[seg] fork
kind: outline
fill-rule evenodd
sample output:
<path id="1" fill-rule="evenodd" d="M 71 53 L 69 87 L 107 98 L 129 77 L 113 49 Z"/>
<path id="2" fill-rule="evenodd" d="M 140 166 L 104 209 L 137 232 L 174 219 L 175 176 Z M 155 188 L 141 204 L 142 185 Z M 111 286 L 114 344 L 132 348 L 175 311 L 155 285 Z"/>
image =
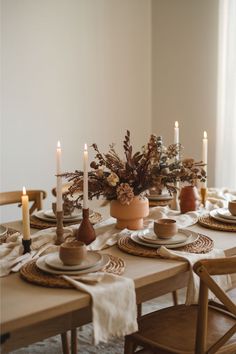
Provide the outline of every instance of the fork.
<path id="1" fill-rule="evenodd" d="M 51 244 L 47 243 L 48 244 L 44 244 L 39 250 L 31 251 L 30 256 L 25 259 L 24 259 L 18 263 L 12 268 L 11 267 L 11 272 L 18 272 L 21 268 L 24 265 L 33 259 L 38 259 L 41 254 L 48 248 L 51 247 Z"/>

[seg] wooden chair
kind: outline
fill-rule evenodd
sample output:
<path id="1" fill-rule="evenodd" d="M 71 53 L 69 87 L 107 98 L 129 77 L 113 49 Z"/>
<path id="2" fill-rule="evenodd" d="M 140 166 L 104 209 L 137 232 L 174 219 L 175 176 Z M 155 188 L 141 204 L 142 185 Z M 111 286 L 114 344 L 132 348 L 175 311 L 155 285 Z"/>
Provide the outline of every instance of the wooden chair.
<path id="1" fill-rule="evenodd" d="M 43 190 L 27 190 L 27 194 L 29 197 L 29 201 L 34 203 L 30 207 L 29 211 L 31 215 L 35 210 L 42 210 L 43 204 L 43 199 L 45 199 L 47 195 L 47 193 Z M 12 191 L 8 192 L 1 192 L 0 195 L 0 204 L 1 206 L 10 204 L 14 204 L 19 203 L 19 206 L 21 206 L 21 201 L 22 191 Z M 63 333 L 61 334 L 62 346 L 63 354 L 69 354 L 69 345 L 67 335 L 67 333 Z M 3 339 L 5 338 L 0 338 Z"/>
<path id="2" fill-rule="evenodd" d="M 42 200 L 46 198 L 47 194 L 44 190 L 27 190 L 27 194 L 29 197 L 29 201 L 33 203 L 30 208 L 30 214 L 31 214 L 36 210 L 41 210 L 42 208 Z M 10 191 L 8 192 L 1 192 L 0 195 L 0 205 L 4 205 L 11 204 L 19 203 L 19 206 L 21 206 L 21 201 L 22 191 Z"/>
<path id="3" fill-rule="evenodd" d="M 200 278 L 199 304 L 190 306 L 182 305 L 174 306 L 160 310 L 144 316 L 139 321 L 139 331 L 126 337 L 124 354 L 129 354 L 134 353 L 138 345 L 143 348 L 136 353 L 181 354 L 213 354 L 215 353 L 236 354 L 236 304 L 216 283 L 211 276 L 215 275 L 230 274 L 236 273 L 236 256 L 231 258 L 213 259 L 199 261 L 194 266 L 194 271 Z M 208 290 L 212 291 L 221 303 L 208 301 Z"/>

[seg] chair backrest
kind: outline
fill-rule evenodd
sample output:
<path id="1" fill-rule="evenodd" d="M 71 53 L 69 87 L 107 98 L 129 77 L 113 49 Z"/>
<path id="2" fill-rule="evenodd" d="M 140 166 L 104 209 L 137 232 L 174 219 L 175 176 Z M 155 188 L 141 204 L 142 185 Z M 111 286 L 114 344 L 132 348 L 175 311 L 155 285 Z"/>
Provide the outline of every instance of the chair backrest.
<path id="1" fill-rule="evenodd" d="M 30 208 L 30 214 L 31 214 L 36 210 L 41 210 L 42 208 L 42 200 L 46 198 L 47 194 L 44 190 L 27 190 L 27 194 L 29 198 L 29 201 L 32 201 L 33 203 Z M 0 205 L 4 205 L 11 204 L 19 203 L 19 206 L 21 206 L 21 201 L 22 191 L 10 191 L 8 192 L 1 192 L 0 195 Z"/>
<path id="2" fill-rule="evenodd" d="M 236 257 L 210 259 L 198 261 L 194 266 L 194 271 L 200 278 L 199 305 L 196 339 L 196 354 L 202 354 L 206 353 L 213 354 L 217 352 L 219 348 L 225 344 L 236 332 L 236 305 L 218 285 L 211 276 L 217 275 L 232 274 L 236 273 Z M 211 347 L 206 350 L 207 327 L 208 323 L 208 308 L 209 304 L 213 304 L 217 308 L 222 311 L 226 311 L 232 315 L 235 320 L 235 324 L 216 342 Z M 216 302 L 208 302 L 208 293 L 209 289 L 213 293 L 220 302 L 218 305 Z"/>

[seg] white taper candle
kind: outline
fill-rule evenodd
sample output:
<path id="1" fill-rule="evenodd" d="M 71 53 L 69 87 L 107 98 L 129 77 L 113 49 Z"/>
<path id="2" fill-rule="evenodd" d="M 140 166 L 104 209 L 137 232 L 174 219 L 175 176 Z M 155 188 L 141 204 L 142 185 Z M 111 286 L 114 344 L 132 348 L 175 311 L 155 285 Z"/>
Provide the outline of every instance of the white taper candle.
<path id="1" fill-rule="evenodd" d="M 83 159 L 84 167 L 83 165 L 84 169 L 83 184 L 83 209 L 87 209 L 88 207 L 88 154 L 87 145 L 85 142 L 84 149 L 84 161 Z"/>
<path id="2" fill-rule="evenodd" d="M 61 174 L 61 148 L 60 141 L 58 141 L 57 145 L 56 162 L 56 166 L 57 182 L 56 193 L 57 197 L 56 204 L 56 211 L 61 212 L 62 210 L 62 178 L 61 176 L 57 176 Z"/>
<path id="3" fill-rule="evenodd" d="M 23 232 L 23 239 L 25 240 L 29 240 L 30 238 L 30 224 L 29 207 L 29 198 L 27 194 L 26 195 L 26 190 L 24 186 L 23 189 L 23 193 L 21 198 L 22 204 L 22 214 Z"/>

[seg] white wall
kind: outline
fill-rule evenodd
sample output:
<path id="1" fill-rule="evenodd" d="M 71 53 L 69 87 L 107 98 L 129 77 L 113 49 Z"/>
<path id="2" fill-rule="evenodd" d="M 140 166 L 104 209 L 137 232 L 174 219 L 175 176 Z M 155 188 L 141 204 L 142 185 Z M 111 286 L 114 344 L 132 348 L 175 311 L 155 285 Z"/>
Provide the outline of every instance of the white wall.
<path id="1" fill-rule="evenodd" d="M 123 137 L 127 128 L 131 130 L 135 147 L 139 147 L 146 141 L 151 130 L 156 133 L 162 135 L 166 144 L 173 143 L 173 121 L 178 120 L 180 124 L 180 139 L 185 148 L 185 155 L 201 159 L 201 143 L 203 130 L 207 130 L 209 137 L 209 185 L 214 185 L 215 134 L 216 118 L 218 10 L 218 0 L 1 0 L 2 77 L 1 132 L 1 191 L 20 189 L 24 184 L 28 188 L 44 188 L 49 194 L 47 208 L 52 201 L 50 190 L 55 184 L 55 154 L 57 139 L 61 140 L 63 151 L 63 169 L 70 171 L 82 167 L 82 151 L 84 142 L 97 143 L 103 151 L 107 151 L 108 144 L 116 141 L 118 150 L 121 150 Z M 17 214 L 4 208 L 2 220 L 16 219 Z"/>
<path id="2" fill-rule="evenodd" d="M 2 75 L 1 136 L 1 191 L 21 189 L 24 184 L 28 189 L 37 188 L 45 189 L 48 193 L 55 184 L 55 154 L 57 139 L 61 140 L 63 151 L 63 169 L 70 171 L 82 167 L 82 151 L 84 142 L 92 143 L 96 142 L 105 152 L 111 142 L 116 142 L 120 151 L 126 128 L 131 130 L 135 147 L 143 145 L 148 137 L 151 129 L 151 0 L 1 0 Z M 2 212 L 2 220 L 16 219 L 20 214 L 3 207 Z M 49 206 L 52 200 L 51 195 L 46 205 Z"/>
<path id="3" fill-rule="evenodd" d="M 152 7 L 152 104 L 152 125 L 155 132 L 162 135 L 167 144 L 173 142 L 173 128 L 175 120 L 179 121 L 180 127 L 180 141 L 184 147 L 184 156 L 201 159 L 201 145 L 203 130 L 207 131 L 209 139 L 209 156 L 208 177 L 210 186 L 215 185 L 214 174 L 215 162 L 217 100 L 217 72 L 218 40 L 218 0 L 152 0 Z"/>

